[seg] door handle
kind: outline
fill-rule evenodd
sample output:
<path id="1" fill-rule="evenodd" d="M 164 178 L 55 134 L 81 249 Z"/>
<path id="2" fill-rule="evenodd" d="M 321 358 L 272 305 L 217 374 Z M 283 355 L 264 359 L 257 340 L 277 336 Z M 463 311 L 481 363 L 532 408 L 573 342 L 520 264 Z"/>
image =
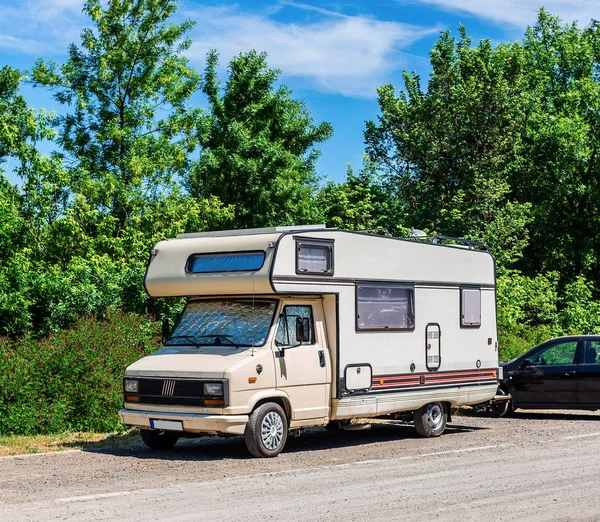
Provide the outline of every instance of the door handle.
<path id="1" fill-rule="evenodd" d="M 575 375 L 575 371 L 573 370 L 569 371 L 566 371 L 564 372 L 565 376 L 570 376 Z"/>
<path id="2" fill-rule="evenodd" d="M 325 361 L 325 357 L 324 352 L 323 350 L 319 350 L 318 353 L 319 357 L 320 367 L 324 368 L 326 364 Z"/>

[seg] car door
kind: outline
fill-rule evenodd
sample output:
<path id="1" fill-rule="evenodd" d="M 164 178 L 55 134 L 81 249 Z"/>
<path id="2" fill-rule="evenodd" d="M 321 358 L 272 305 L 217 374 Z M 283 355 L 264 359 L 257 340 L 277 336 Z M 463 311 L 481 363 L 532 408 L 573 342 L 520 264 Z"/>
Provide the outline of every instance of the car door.
<path id="1" fill-rule="evenodd" d="M 578 366 L 578 392 L 577 396 L 579 406 L 583 408 L 600 408 L 600 338 L 595 339 L 587 339 L 583 341 L 582 357 Z"/>
<path id="2" fill-rule="evenodd" d="M 325 333 L 321 301 L 311 301 L 290 300 L 285 302 L 282 307 L 275 339 L 276 367 L 277 388 L 283 390 L 290 398 L 293 420 L 317 419 L 329 416 L 331 368 Z M 309 341 L 300 342 L 296 338 L 296 330 L 295 326 L 297 318 L 309 318 Z"/>
<path id="3" fill-rule="evenodd" d="M 577 407 L 577 368 L 576 359 L 578 342 L 574 340 L 567 341 L 558 341 L 541 347 L 530 355 L 528 359 L 531 364 L 523 366 L 516 371 L 513 380 L 515 406 L 527 408 Z"/>

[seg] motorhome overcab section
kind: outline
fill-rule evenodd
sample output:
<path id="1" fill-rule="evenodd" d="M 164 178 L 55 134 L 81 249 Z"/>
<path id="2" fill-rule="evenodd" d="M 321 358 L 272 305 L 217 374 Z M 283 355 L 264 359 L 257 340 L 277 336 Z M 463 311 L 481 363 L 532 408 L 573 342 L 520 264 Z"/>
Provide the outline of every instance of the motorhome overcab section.
<path id="1" fill-rule="evenodd" d="M 188 296 L 188 303 L 159 351 L 132 364 L 124 375 L 125 408 L 119 412 L 122 423 L 139 427 L 145 444 L 153 448 L 171 447 L 180 436 L 197 436 L 202 433 L 244 435 L 248 449 L 254 456 L 275 456 L 283 449 L 289 432 L 312 426 L 345 425 L 352 419 L 388 416 L 413 421 L 418 434 L 429 437 L 443 433 L 452 406 L 483 403 L 495 397 L 498 381 L 494 259 L 482 245 L 467 241 L 409 240 L 314 226 L 185 234 L 159 243 L 153 247 L 144 282 L 150 296 Z"/>

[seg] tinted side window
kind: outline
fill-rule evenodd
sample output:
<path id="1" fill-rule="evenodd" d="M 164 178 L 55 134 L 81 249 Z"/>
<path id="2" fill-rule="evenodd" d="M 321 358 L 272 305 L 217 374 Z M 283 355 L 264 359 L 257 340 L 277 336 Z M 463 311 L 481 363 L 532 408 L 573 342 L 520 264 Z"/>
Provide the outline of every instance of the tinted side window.
<path id="1" fill-rule="evenodd" d="M 534 354 L 531 360 L 532 364 L 538 366 L 551 365 L 574 364 L 577 345 L 577 341 L 569 341 L 567 342 L 563 342 L 552 345 Z"/>
<path id="2" fill-rule="evenodd" d="M 598 363 L 600 352 L 600 341 L 587 341 L 584 353 L 583 364 L 594 364 Z"/>
<path id="3" fill-rule="evenodd" d="M 301 344 L 308 345 L 314 344 L 315 340 L 312 312 L 312 307 L 304 305 L 289 305 L 284 307 L 279 323 L 278 329 L 276 334 L 275 341 L 277 345 L 293 346 L 299 344 L 296 337 L 296 320 L 300 317 L 309 319 L 310 340 Z"/>

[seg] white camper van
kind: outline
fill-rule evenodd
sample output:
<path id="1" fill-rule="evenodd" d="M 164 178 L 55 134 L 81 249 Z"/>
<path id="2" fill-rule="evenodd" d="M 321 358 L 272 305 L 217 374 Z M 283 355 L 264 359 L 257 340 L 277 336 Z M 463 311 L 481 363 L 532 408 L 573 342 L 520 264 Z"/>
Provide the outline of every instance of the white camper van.
<path id="1" fill-rule="evenodd" d="M 352 419 L 390 416 L 414 422 L 417 433 L 428 438 L 442 434 L 453 406 L 481 403 L 495 397 L 498 380 L 498 361 L 495 292 L 495 265 L 493 256 L 479 243 L 435 237 L 430 241 L 393 238 L 315 226 L 184 234 L 161 242 L 153 247 L 144 282 L 150 296 L 186 296 L 188 303 L 159 351 L 128 366 L 124 378 L 125 407 L 119 412 L 122 423 L 139 427 L 144 441 L 151 448 L 170 448 L 180 437 L 204 434 L 244 434 L 249 452 L 258 457 L 273 457 L 283 449 L 289 432 L 312 426 L 348 427 Z"/>

